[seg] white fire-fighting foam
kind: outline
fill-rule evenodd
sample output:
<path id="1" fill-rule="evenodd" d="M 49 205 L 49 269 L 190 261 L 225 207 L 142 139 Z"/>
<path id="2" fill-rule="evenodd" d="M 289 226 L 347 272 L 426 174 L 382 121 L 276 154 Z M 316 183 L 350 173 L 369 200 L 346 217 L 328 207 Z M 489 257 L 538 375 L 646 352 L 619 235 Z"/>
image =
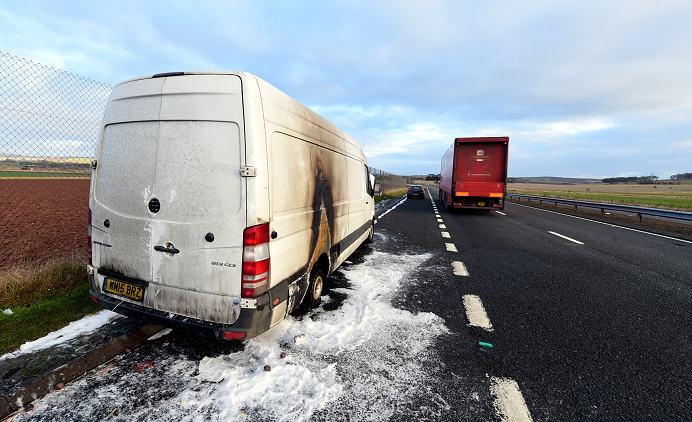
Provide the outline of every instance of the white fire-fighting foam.
<path id="1" fill-rule="evenodd" d="M 423 400 L 430 411 L 449 407 L 437 392 L 427 388 L 425 363 L 435 360 L 433 343 L 438 335 L 448 332 L 442 319 L 431 313 L 413 313 L 392 307 L 392 298 L 403 284 L 411 282 L 411 274 L 432 255 L 395 255 L 376 251 L 365 257 L 365 262 L 339 270 L 348 281 L 348 287 L 332 289 L 319 309 L 298 319 L 290 317 L 259 337 L 247 341 L 243 351 L 204 359 L 202 363 L 174 355 L 153 363 L 157 367 L 138 372 L 120 365 L 112 372 L 121 371 L 108 383 L 96 380 L 98 370 L 52 394 L 36 404 L 35 415 L 61 415 L 67 408 L 72 418 L 93 419 L 109 409 L 118 409 L 112 420 L 142 420 L 155 416 L 162 420 L 305 420 L 315 416 L 321 419 L 387 420 L 407 403 Z M 156 399 L 144 406 L 128 407 L 128 389 L 146 389 L 136 395 L 137 399 L 163 391 L 173 391 L 170 395 Z M 306 343 L 294 344 L 293 337 L 300 334 L 308 336 Z M 332 311 L 334 302 L 342 300 L 340 306 Z M 285 360 L 280 357 L 281 351 L 287 353 Z"/>

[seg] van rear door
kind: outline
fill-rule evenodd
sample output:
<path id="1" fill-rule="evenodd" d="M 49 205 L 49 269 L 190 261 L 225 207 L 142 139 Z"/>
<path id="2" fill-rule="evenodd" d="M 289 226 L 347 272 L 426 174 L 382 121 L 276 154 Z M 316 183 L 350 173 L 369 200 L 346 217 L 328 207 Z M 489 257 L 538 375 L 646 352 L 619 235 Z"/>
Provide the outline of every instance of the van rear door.
<path id="1" fill-rule="evenodd" d="M 110 98 L 104 122 L 105 126 L 97 162 L 92 207 L 92 239 L 108 246 L 94 244 L 94 265 L 101 270 L 146 281 L 148 285 L 142 304 L 155 309 L 217 322 L 232 323 L 228 314 L 232 298 L 240 297 L 240 280 L 242 264 L 242 237 L 246 222 L 245 204 L 246 188 L 239 169 L 244 163 L 242 92 L 240 78 L 234 75 L 187 75 L 155 79 L 139 80 L 119 85 Z M 108 219 L 109 227 L 99 223 Z"/>

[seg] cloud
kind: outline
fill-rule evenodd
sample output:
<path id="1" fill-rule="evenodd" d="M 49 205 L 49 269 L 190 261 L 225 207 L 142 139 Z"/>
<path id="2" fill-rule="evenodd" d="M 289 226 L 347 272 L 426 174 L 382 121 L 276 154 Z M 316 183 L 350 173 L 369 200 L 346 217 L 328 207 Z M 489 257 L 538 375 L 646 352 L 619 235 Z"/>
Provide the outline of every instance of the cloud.
<path id="1" fill-rule="evenodd" d="M 168 71 L 193 70 L 249 70 L 328 118 L 364 145 L 371 164 L 388 171 L 425 174 L 439 171 L 439 159 L 453 139 L 460 136 L 510 136 L 510 171 L 516 175 L 607 175 L 645 170 L 689 172 L 688 124 L 692 93 L 692 29 L 688 22 L 692 5 L 686 2 L 620 1 L 605 2 L 532 0 L 516 4 L 462 1 L 374 1 L 354 0 L 329 2 L 126 1 L 122 2 L 11 2 L 0 6 L 0 24 L 3 28 L 3 50 L 111 84 L 133 77 Z M 661 149 L 668 151 L 669 160 L 659 159 Z"/>

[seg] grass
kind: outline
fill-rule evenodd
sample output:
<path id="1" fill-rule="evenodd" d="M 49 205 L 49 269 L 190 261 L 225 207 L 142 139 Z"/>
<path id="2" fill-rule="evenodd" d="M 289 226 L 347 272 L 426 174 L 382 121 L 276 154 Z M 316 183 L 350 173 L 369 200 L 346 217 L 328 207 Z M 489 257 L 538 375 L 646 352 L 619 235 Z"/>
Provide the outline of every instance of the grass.
<path id="1" fill-rule="evenodd" d="M 92 174 L 88 173 L 70 173 L 48 172 L 26 171 L 18 170 L 16 171 L 0 171 L 0 178 L 90 178 Z"/>
<path id="2" fill-rule="evenodd" d="M 403 189 L 401 190 L 392 192 L 384 194 L 378 197 L 375 197 L 375 203 L 378 203 L 384 200 L 388 199 L 405 194 L 406 194 L 407 190 L 408 189 Z"/>
<path id="3" fill-rule="evenodd" d="M 88 280 L 84 263 L 77 259 L 53 261 L 39 266 L 23 265 L 7 270 L 0 275 L 0 309 L 12 309 L 13 315 L 0 314 L 0 355 L 16 349 L 25 342 L 35 340 L 63 327 L 87 314 L 93 313 L 102 309 L 90 299 Z"/>
<path id="4" fill-rule="evenodd" d="M 599 202 L 640 206 L 659 208 L 683 211 L 692 211 L 692 193 L 678 192 L 673 191 L 665 192 L 663 188 L 661 192 L 652 193 L 644 192 L 629 193 L 621 192 L 595 192 L 573 191 L 545 191 L 512 189 L 510 193 L 552 197 L 566 199 L 582 200 L 592 202 Z"/>

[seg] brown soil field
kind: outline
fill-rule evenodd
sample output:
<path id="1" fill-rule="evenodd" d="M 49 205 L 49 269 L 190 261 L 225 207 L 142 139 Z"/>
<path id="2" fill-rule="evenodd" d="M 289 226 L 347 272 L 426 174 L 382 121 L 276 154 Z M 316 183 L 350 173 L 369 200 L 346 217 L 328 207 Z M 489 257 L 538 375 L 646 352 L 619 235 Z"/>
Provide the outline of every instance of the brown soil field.
<path id="1" fill-rule="evenodd" d="M 85 256 L 87 252 L 88 205 L 89 179 L 0 179 L 0 270 L 18 264 L 29 264 L 56 258 L 80 256 Z"/>

